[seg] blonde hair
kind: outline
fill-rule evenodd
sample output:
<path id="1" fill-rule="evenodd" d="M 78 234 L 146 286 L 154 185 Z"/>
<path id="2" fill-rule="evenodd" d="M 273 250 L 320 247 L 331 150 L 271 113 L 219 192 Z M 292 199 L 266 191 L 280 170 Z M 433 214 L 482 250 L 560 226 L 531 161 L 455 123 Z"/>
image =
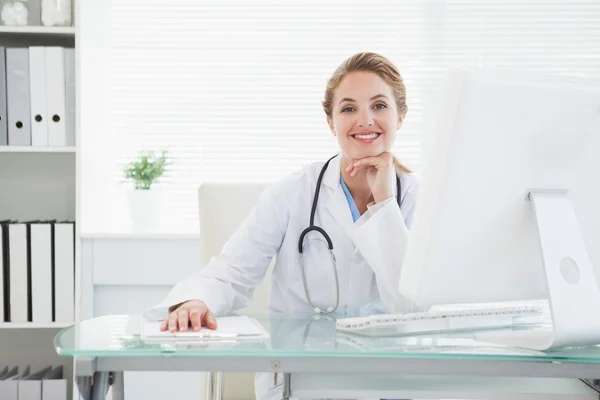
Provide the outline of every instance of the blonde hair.
<path id="1" fill-rule="evenodd" d="M 352 72 L 359 71 L 373 72 L 379 76 L 391 87 L 396 105 L 398 113 L 403 119 L 408 111 L 406 100 L 406 89 L 401 76 L 397 68 L 385 57 L 372 52 L 362 52 L 354 55 L 344 61 L 334 72 L 328 81 L 326 87 L 325 96 L 322 102 L 323 109 L 326 115 L 331 119 L 333 111 L 333 102 L 334 92 L 346 75 Z M 395 168 L 398 174 L 403 173 L 410 173 L 411 171 L 399 162 L 399 161 L 394 155 L 393 159 Z"/>

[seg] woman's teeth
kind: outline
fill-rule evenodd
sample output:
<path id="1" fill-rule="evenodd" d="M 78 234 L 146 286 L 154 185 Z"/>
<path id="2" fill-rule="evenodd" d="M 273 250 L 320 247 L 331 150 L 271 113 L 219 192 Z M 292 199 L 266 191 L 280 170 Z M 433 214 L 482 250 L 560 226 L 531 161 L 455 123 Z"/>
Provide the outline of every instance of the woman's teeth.
<path id="1" fill-rule="evenodd" d="M 362 139 L 374 139 L 378 137 L 380 135 L 377 133 L 372 133 L 374 134 L 362 135 L 355 135 L 355 138 Z"/>

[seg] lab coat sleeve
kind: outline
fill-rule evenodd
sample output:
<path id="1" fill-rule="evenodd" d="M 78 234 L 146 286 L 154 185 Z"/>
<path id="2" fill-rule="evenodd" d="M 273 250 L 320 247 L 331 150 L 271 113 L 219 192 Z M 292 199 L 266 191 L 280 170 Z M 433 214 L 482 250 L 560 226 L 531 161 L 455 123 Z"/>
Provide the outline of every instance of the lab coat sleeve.
<path id="1" fill-rule="evenodd" d="M 407 248 L 410 226 L 412 222 L 416 193 L 416 189 L 409 189 L 405 197 L 402 210 L 398 206 L 395 197 L 369 207 L 367 212 L 362 215 L 349 232 L 351 239 L 364 259 L 373 270 L 381 301 L 388 313 L 397 313 L 414 311 L 414 304 L 399 294 L 398 285 L 402 264 Z"/>
<path id="2" fill-rule="evenodd" d="M 212 258 L 206 266 L 186 279 L 176 284 L 162 303 L 145 311 L 145 317 L 151 319 L 165 319 L 168 315 L 169 307 L 194 299 L 202 300 L 215 315 L 225 315 L 250 304 L 255 289 L 264 278 L 272 259 L 278 252 L 282 243 L 288 219 L 288 211 L 280 188 L 274 185 L 263 192 L 254 208 L 238 229 L 227 242 L 218 256 Z"/>

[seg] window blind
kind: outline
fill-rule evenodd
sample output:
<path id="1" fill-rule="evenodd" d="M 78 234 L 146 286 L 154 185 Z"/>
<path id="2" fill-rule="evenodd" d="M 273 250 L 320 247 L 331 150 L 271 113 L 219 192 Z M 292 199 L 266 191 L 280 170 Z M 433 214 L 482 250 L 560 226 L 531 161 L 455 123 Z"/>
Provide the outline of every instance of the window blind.
<path id="1" fill-rule="evenodd" d="M 106 35 L 101 41 L 91 35 L 81 46 L 101 45 L 104 62 L 100 115 L 105 115 L 96 131 L 103 134 L 85 154 L 98 160 L 95 177 L 102 177 L 82 188 L 98 201 L 96 206 L 113 208 L 103 218 L 122 218 L 125 210 L 117 210 L 108 200 L 122 192 L 120 168 L 141 150 L 167 148 L 175 161 L 161 183 L 169 209 L 177 211 L 170 219 L 183 232 L 198 231 L 197 188 L 202 182 L 272 182 L 310 162 L 324 160 L 338 151 L 337 142 L 329 131 L 321 105 L 327 79 L 344 59 L 361 50 L 382 53 L 398 66 L 407 87 L 408 113 L 393 151 L 402 162 L 419 173 L 421 135 L 431 122 L 425 119 L 440 90 L 448 66 L 487 66 L 499 69 L 516 69 L 543 74 L 600 77 L 600 5 L 594 1 L 386 1 L 371 3 L 360 1 L 226 1 L 211 2 L 196 0 L 115 0 L 106 2 L 103 17 L 82 22 L 97 25 Z"/>

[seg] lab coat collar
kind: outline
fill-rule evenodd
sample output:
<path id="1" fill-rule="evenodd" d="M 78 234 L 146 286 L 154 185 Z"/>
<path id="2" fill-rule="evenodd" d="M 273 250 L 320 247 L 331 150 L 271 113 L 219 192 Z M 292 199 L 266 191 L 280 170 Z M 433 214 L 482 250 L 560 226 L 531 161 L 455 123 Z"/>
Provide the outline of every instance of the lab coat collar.
<path id="1" fill-rule="evenodd" d="M 347 231 L 353 226 L 353 219 L 347 199 L 340 183 L 341 171 L 341 154 L 339 154 L 331 160 L 323 177 L 322 183 L 333 190 L 327 204 L 327 209 L 341 227 Z"/>
<path id="2" fill-rule="evenodd" d="M 339 188 L 341 189 L 340 181 L 341 171 L 341 152 L 331 160 L 325 173 L 323 177 L 323 183 L 329 187 L 336 190 Z"/>
<path id="3" fill-rule="evenodd" d="M 336 221 L 345 231 L 349 231 L 352 227 L 354 223 L 351 211 L 349 206 L 348 201 L 344 192 L 338 178 L 338 186 L 333 192 L 329 202 L 327 204 L 327 208 L 330 214 L 334 217 Z"/>

